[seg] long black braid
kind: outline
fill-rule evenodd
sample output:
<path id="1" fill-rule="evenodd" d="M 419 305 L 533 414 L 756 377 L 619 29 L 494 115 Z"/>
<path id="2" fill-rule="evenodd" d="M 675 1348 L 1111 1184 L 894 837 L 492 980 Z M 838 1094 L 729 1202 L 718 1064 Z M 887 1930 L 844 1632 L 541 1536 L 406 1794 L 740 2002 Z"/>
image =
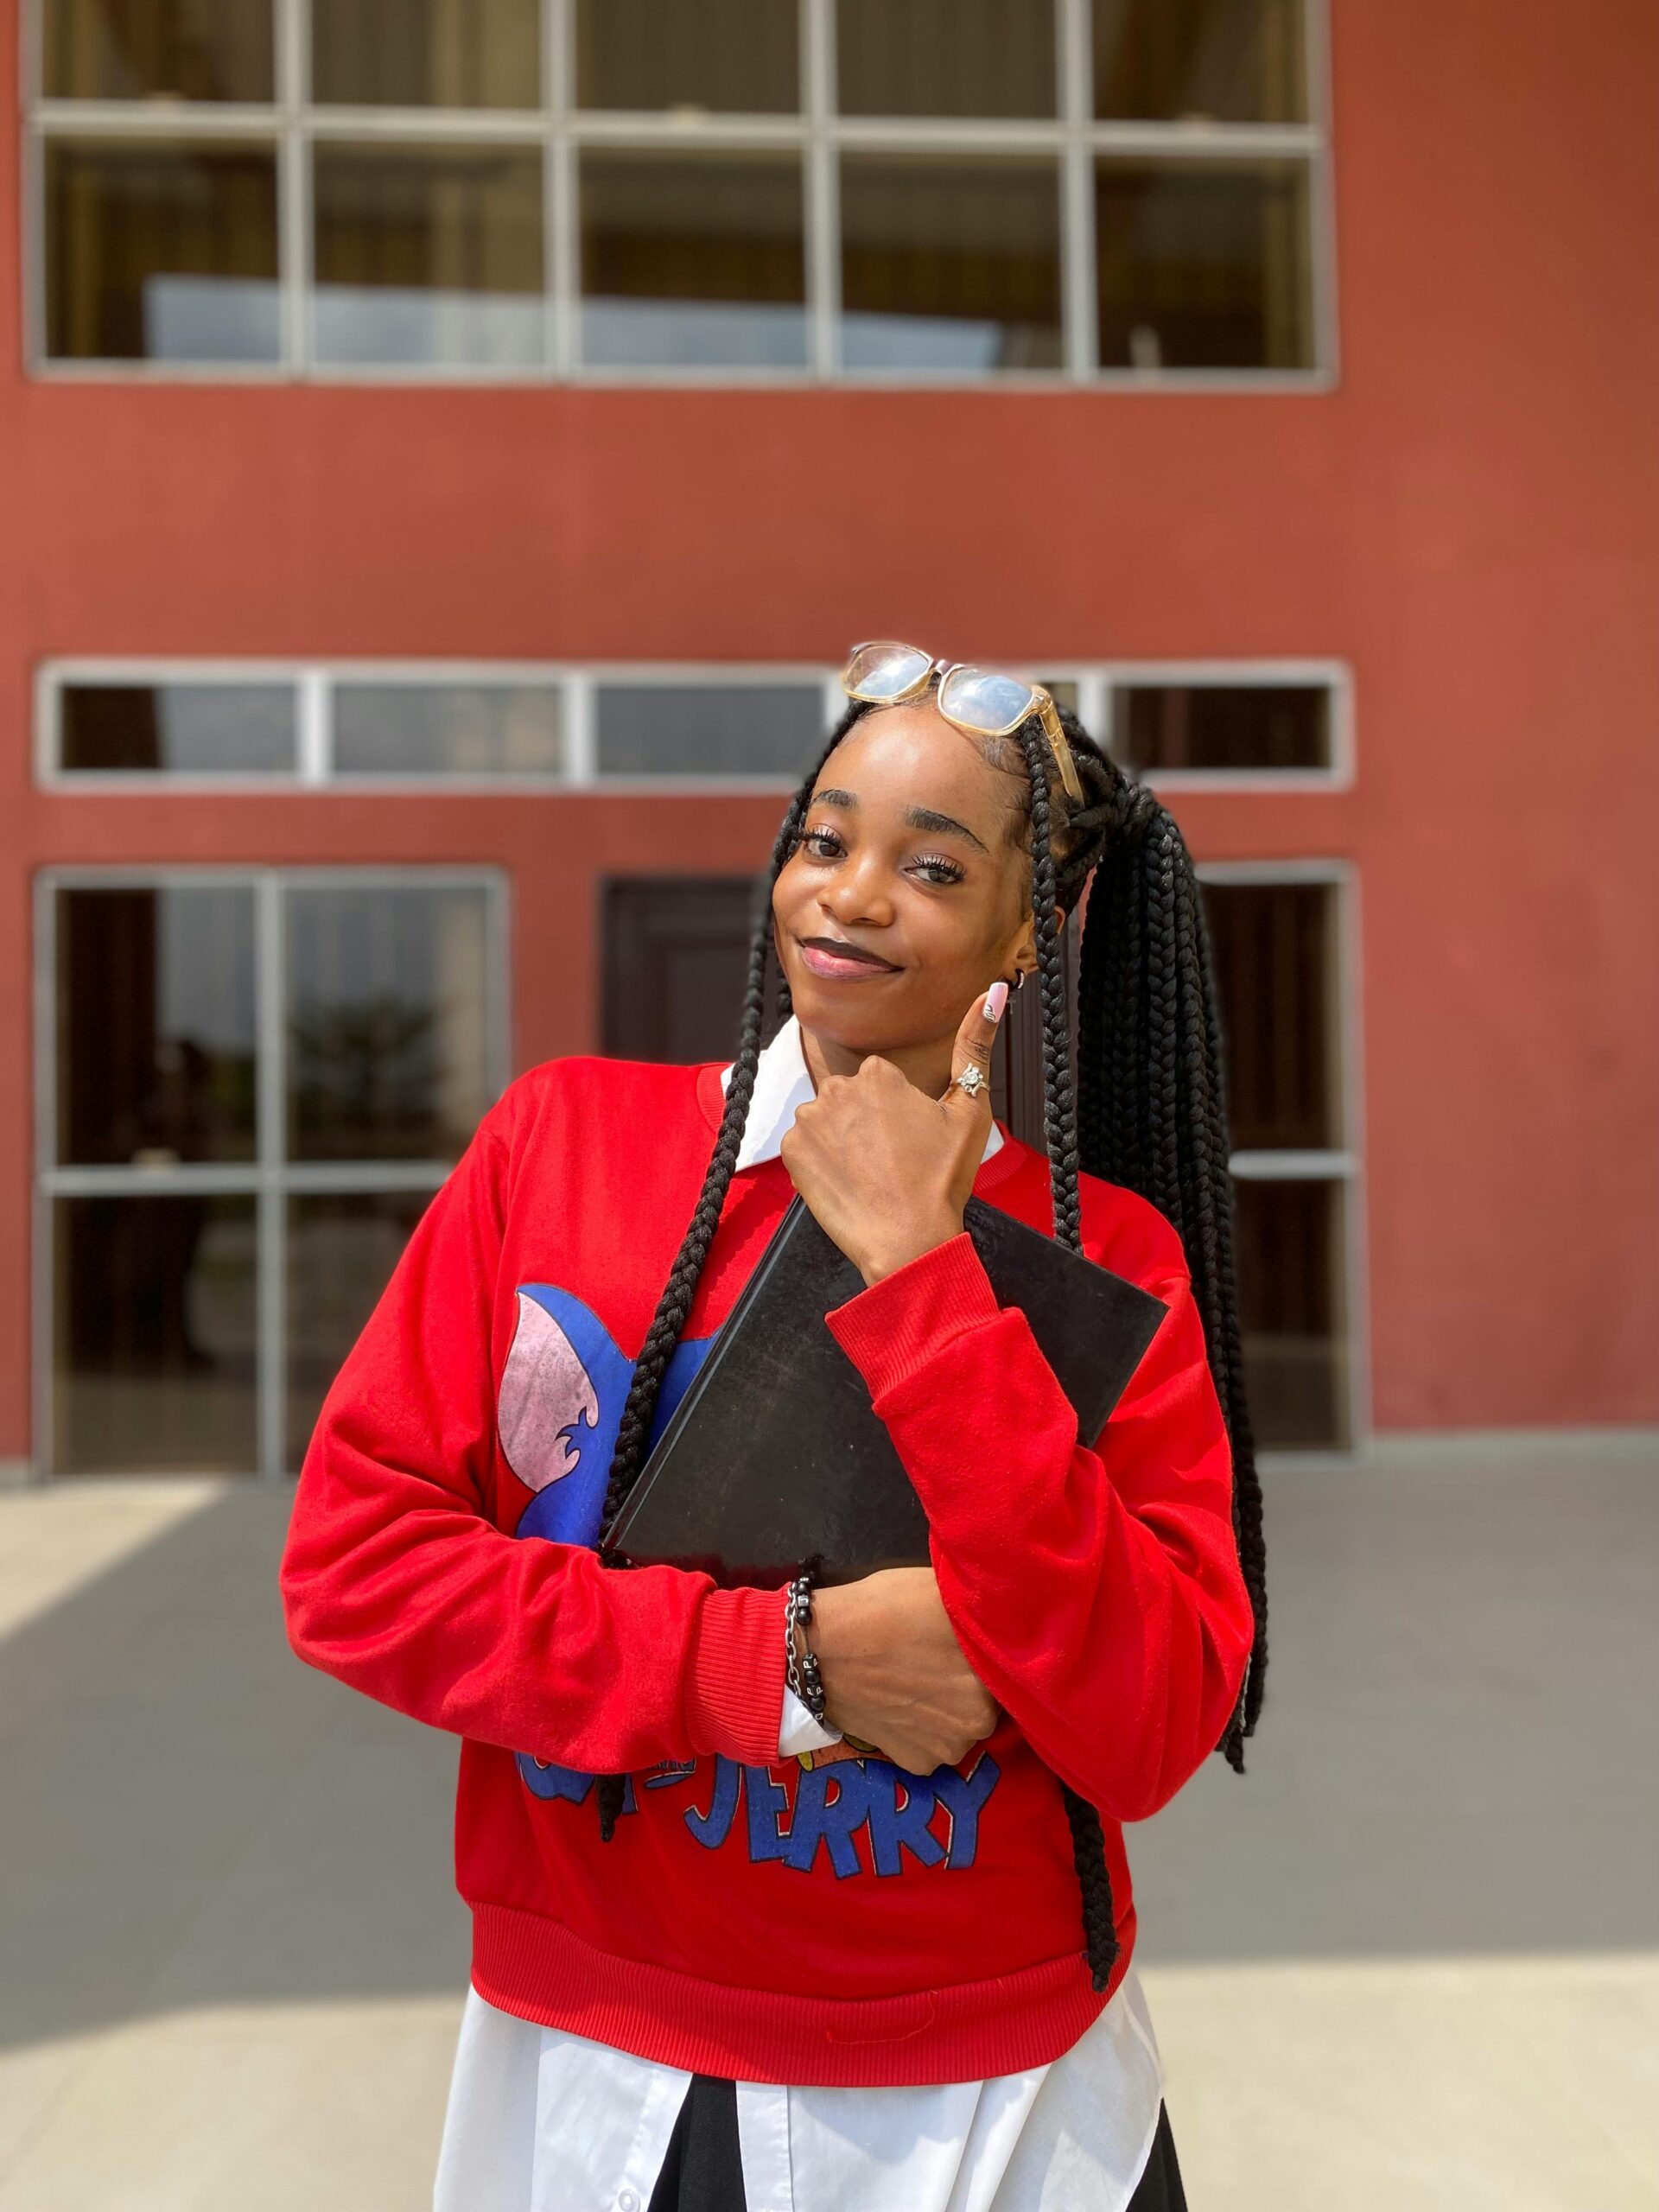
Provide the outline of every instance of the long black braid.
<path id="1" fill-rule="evenodd" d="M 1233 1218 L 1220 1031 L 1201 904 L 1192 863 L 1175 823 L 1147 791 L 1128 782 L 1067 711 L 1060 714 L 1085 792 L 1080 809 L 1058 798 L 1047 741 L 1034 718 L 1007 741 L 984 741 L 988 760 L 1023 774 L 1020 818 L 1027 820 L 1043 1044 L 1045 1128 L 1056 1239 L 1081 1250 L 1079 1167 L 1141 1192 L 1162 1211 L 1182 1236 L 1233 1458 L 1235 1529 L 1255 1630 L 1246 1684 L 1223 1741 L 1230 1764 L 1243 1770 L 1243 1743 L 1259 1717 L 1267 1661 L 1265 1573 L 1261 1497 L 1244 1395 L 1233 1258 Z M 662 1376 L 689 1312 L 731 1181 L 758 1069 L 772 935 L 772 895 L 779 874 L 796 847 L 815 785 L 830 754 L 871 707 L 852 705 L 792 799 L 772 853 L 752 940 L 739 1047 L 703 1187 L 635 1367 L 608 1477 L 603 1524 L 610 1528 L 641 1471 Z M 1101 1818 L 1094 1807 L 1063 1784 L 1082 1901 L 1086 1956 L 1096 1990 L 1106 1988 L 1119 1951 Z M 1060 912 L 1075 910 L 1091 876 L 1078 977 L 1079 1085 L 1073 1087 Z M 608 1840 L 625 1800 L 626 1777 L 601 1777 L 596 1788 L 601 1832 Z M 778 1009 L 789 1012 L 788 988 L 779 981 Z"/>

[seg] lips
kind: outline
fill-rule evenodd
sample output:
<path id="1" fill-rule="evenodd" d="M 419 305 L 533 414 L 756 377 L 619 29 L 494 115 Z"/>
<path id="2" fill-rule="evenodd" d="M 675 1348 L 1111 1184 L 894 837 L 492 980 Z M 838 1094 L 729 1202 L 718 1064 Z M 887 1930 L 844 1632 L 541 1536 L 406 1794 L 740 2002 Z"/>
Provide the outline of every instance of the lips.
<path id="1" fill-rule="evenodd" d="M 799 939 L 804 964 L 815 975 L 830 979 L 869 979 L 899 972 L 896 965 L 842 940 L 823 937 Z"/>

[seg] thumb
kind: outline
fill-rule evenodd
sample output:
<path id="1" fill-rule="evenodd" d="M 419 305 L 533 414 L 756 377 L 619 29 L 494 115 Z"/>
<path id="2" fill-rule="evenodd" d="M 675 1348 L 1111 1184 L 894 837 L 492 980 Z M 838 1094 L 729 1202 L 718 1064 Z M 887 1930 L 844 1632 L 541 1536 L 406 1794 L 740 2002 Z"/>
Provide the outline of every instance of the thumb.
<path id="1" fill-rule="evenodd" d="M 961 1022 L 953 1049 L 951 1085 L 946 1091 L 944 1103 L 950 1111 L 988 1122 L 991 1120 L 990 1071 L 995 1038 L 1008 998 L 1008 984 L 999 978 L 982 998 L 976 998 Z M 982 1079 L 975 1095 L 962 1088 L 960 1078 L 969 1067 L 977 1068 Z"/>

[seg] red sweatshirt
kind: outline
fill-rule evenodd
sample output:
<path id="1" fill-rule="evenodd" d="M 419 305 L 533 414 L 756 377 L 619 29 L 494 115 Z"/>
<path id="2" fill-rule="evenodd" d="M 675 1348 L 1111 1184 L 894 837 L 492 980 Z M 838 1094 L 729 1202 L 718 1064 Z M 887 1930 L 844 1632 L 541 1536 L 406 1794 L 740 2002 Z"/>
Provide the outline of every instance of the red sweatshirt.
<path id="1" fill-rule="evenodd" d="M 1060 1775 L 1103 1813 L 1123 1971 L 1135 1928 L 1120 1823 L 1154 1813 L 1214 1748 L 1234 1707 L 1252 1635 L 1230 1520 L 1230 1459 L 1178 1236 L 1152 1207 L 1114 1185 L 1083 1178 L 1084 1244 L 1090 1256 L 1166 1300 L 1169 1311 L 1118 1408 L 1091 1450 L 1020 1313 L 1001 1308 L 963 1234 L 836 1308 L 828 1324 L 862 1376 L 930 1516 L 933 1563 L 952 1625 L 1004 1717 L 963 1764 L 920 1779 L 846 1750 L 780 1761 L 784 1592 L 721 1589 L 696 1573 L 602 1570 L 592 1548 L 628 1377 L 698 1192 L 722 1101 L 718 1070 L 564 1058 L 512 1084 L 428 1211 L 326 1402 L 302 1469 L 280 1577 L 290 1640 L 301 1657 L 391 1706 L 461 1736 L 456 1880 L 474 1916 L 474 1984 L 497 2006 L 684 2069 L 771 2082 L 874 2086 L 978 2079 L 1047 2063 L 1071 2046 L 1108 2000 L 1090 1989 Z M 657 1414 L 667 1420 L 793 1195 L 776 1157 L 736 1174 Z M 1052 1225 L 1046 1160 L 1011 1138 L 979 1170 L 976 1193 L 1045 1230 Z M 632 1777 L 614 1841 L 601 1843 L 593 1774 Z"/>

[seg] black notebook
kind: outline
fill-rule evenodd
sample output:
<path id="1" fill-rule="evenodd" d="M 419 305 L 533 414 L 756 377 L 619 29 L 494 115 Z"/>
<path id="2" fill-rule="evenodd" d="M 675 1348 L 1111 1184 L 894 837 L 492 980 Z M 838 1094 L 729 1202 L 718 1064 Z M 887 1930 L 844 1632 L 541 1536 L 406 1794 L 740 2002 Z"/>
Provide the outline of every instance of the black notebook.
<path id="1" fill-rule="evenodd" d="M 633 1562 L 702 1568 L 724 1584 L 780 1584 L 816 1558 L 823 1583 L 854 1580 L 882 1567 L 928 1563 L 926 1518 L 861 1375 L 833 1338 L 823 1316 L 864 1288 L 861 1276 L 797 1197 L 655 1447 L 608 1541 Z M 1077 1414 L 1079 1435 L 1092 1441 L 1116 1403 L 1166 1311 L 1162 1302 L 995 1207 L 970 1198 L 963 1218 L 1001 1305 L 1019 1306 Z"/>

